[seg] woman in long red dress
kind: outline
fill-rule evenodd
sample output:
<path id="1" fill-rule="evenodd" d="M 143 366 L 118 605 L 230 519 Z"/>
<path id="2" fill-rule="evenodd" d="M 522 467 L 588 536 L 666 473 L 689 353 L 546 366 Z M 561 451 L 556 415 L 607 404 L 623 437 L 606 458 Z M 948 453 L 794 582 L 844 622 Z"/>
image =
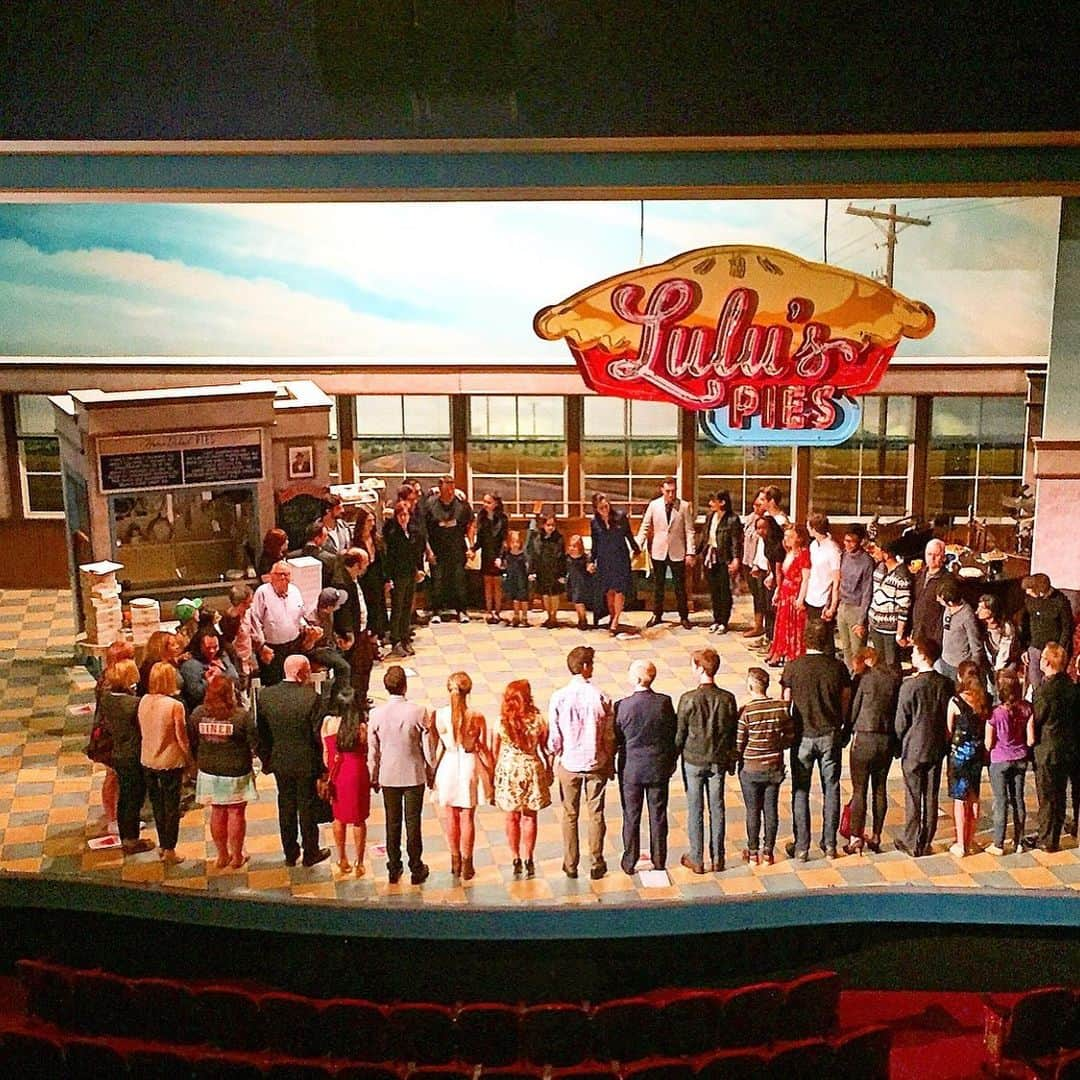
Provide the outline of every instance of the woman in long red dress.
<path id="1" fill-rule="evenodd" d="M 804 527 L 790 524 L 784 532 L 785 557 L 774 597 L 776 616 L 772 645 L 767 662 L 770 666 L 779 667 L 805 653 L 806 597 L 810 573 L 809 537 Z"/>

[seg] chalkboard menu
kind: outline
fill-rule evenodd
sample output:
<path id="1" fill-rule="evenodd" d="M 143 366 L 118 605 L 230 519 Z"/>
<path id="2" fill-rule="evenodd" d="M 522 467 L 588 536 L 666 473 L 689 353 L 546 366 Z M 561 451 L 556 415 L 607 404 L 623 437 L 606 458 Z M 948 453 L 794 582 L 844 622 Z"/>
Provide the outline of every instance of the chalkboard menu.
<path id="1" fill-rule="evenodd" d="M 102 455 L 100 459 L 101 475 L 101 486 L 103 491 L 115 491 L 162 488 L 182 486 L 184 482 L 182 456 L 181 451 L 156 451 L 147 453 L 119 454 Z"/>
<path id="2" fill-rule="evenodd" d="M 262 466 L 261 445 L 246 445 L 191 449 L 183 451 L 184 482 L 189 485 L 196 484 L 218 483 L 262 479 Z"/>
<path id="3" fill-rule="evenodd" d="M 103 492 L 161 489 L 198 485 L 234 483 L 238 481 L 262 479 L 262 445 L 256 444 L 232 445 L 118 454 L 103 454 L 100 458 L 101 488 Z"/>

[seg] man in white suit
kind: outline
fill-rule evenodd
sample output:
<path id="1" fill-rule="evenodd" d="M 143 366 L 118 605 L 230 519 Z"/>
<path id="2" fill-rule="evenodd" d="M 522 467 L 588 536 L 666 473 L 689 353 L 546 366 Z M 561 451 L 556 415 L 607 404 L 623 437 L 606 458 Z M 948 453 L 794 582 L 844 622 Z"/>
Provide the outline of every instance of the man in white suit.
<path id="1" fill-rule="evenodd" d="M 640 546 L 647 547 L 653 566 L 653 613 L 647 625 L 651 627 L 662 623 L 664 592 L 668 570 L 670 567 L 682 628 L 691 629 L 685 581 L 686 568 L 693 566 L 696 551 L 695 544 L 693 512 L 689 502 L 676 498 L 676 480 L 668 476 L 662 483 L 660 496 L 650 502 L 643 517 L 637 539 Z"/>

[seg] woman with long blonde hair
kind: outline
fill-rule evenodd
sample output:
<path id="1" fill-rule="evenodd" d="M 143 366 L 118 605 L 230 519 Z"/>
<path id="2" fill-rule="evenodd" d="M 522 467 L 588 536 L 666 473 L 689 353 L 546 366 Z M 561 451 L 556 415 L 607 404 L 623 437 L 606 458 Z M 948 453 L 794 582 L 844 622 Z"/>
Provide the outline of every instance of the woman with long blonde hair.
<path id="1" fill-rule="evenodd" d="M 466 672 L 455 672 L 448 677 L 447 686 L 451 703 L 437 710 L 435 721 L 439 743 L 436 752 L 435 795 L 451 856 L 451 874 L 467 881 L 475 876 L 473 857 L 475 834 L 475 809 L 478 799 L 478 787 L 483 784 L 486 797 L 490 798 L 491 778 L 491 758 L 486 739 L 486 721 L 482 714 L 468 708 L 468 696 L 472 689 L 472 680 Z"/>
<path id="2" fill-rule="evenodd" d="M 508 683 L 503 696 L 499 728 L 496 734 L 494 751 L 496 762 L 494 773 L 495 804 L 506 813 L 506 834 L 513 858 L 513 873 L 516 878 L 523 872 L 528 879 L 535 876 L 534 856 L 538 811 L 550 805 L 550 788 L 552 780 L 552 761 L 547 748 L 548 726 L 532 698 L 531 686 L 527 680 L 516 680 Z"/>

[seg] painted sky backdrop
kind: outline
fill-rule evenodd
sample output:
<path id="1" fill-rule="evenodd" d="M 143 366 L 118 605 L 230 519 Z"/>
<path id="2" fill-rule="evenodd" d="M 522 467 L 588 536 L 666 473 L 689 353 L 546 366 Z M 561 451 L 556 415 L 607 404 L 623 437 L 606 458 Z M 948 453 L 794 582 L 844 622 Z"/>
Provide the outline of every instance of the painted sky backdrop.
<path id="1" fill-rule="evenodd" d="M 270 204 L 0 204 L 0 355 L 272 356 L 371 359 L 532 360 L 567 356 L 564 344 L 540 341 L 531 331 L 534 312 L 609 276 L 701 246 L 742 243 L 774 246 L 811 260 L 824 261 L 826 204 L 821 200 L 646 201 L 641 231 L 641 204 L 635 201 Z M 934 308 L 938 327 L 925 341 L 902 341 L 898 356 L 1040 356 L 1048 354 L 1060 207 L 1059 199 L 1006 197 L 995 199 L 897 199 L 898 212 L 932 220 L 903 230 L 897 250 L 894 288 Z M 883 237 L 870 220 L 846 214 L 847 199 L 828 202 L 827 262 L 871 276 L 885 267 Z M 859 207 L 886 209 L 889 199 L 855 201 Z"/>

